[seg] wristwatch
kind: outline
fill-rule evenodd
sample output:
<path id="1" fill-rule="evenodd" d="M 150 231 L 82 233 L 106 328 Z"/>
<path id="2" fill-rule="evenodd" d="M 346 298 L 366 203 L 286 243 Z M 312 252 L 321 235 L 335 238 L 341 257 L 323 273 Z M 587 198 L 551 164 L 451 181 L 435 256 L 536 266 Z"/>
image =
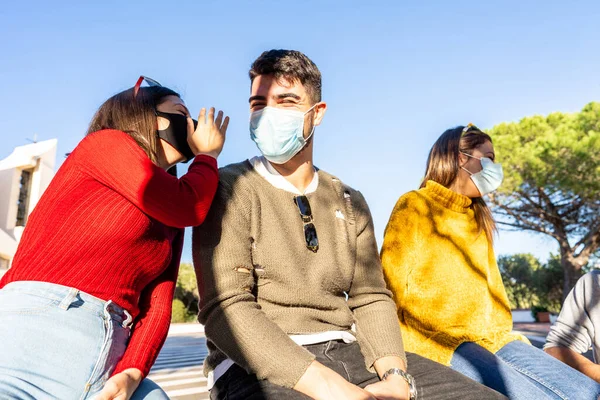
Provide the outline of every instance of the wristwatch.
<path id="1" fill-rule="evenodd" d="M 409 387 L 410 400 L 417 400 L 417 390 L 414 378 L 409 374 L 405 372 L 399 368 L 391 368 L 384 373 L 381 379 L 382 381 L 386 379 L 389 375 L 399 375 L 408 383 Z"/>

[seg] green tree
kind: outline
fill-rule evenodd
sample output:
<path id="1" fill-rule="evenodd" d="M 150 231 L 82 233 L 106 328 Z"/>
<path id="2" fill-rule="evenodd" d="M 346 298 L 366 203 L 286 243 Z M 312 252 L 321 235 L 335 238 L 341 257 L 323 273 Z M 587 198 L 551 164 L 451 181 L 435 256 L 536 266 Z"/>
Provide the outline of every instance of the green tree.
<path id="1" fill-rule="evenodd" d="M 552 255 L 546 264 L 542 264 L 531 253 L 502 256 L 498 258 L 498 264 L 507 294 L 511 308 L 533 308 L 559 313 L 561 308 L 563 283 L 564 277 L 559 255 Z"/>
<path id="2" fill-rule="evenodd" d="M 183 302 L 178 299 L 174 299 L 172 305 L 171 323 L 180 323 L 187 322 L 189 318 L 189 315 L 185 306 Z"/>
<path id="3" fill-rule="evenodd" d="M 535 283 L 534 273 L 542 267 L 539 262 L 532 254 L 513 254 L 499 257 L 498 264 L 511 307 L 519 309 L 532 307 L 537 302 L 538 298 L 535 289 Z"/>
<path id="4" fill-rule="evenodd" d="M 564 276 L 560 258 L 560 256 L 552 255 L 551 256 L 547 263 L 537 270 L 534 273 L 533 281 L 534 289 L 538 296 L 540 306 L 554 313 L 558 314 L 561 308 L 563 297 Z"/>
<path id="5" fill-rule="evenodd" d="M 557 241 L 560 252 L 560 263 L 564 277 L 562 300 L 566 296 L 581 275 L 584 268 L 600 247 L 600 103 L 589 103 L 579 113 L 567 114 L 556 112 L 545 117 L 541 116 L 527 117 L 516 123 L 503 123 L 489 130 L 499 157 L 504 165 L 505 181 L 500 190 L 489 197 L 500 224 L 511 229 L 532 231 L 548 235 Z"/>
<path id="6" fill-rule="evenodd" d="M 172 322 L 190 322 L 195 321 L 198 311 L 199 294 L 197 286 L 197 282 L 194 269 L 192 265 L 188 263 L 182 263 L 180 267 L 174 296 L 172 316 Z"/>

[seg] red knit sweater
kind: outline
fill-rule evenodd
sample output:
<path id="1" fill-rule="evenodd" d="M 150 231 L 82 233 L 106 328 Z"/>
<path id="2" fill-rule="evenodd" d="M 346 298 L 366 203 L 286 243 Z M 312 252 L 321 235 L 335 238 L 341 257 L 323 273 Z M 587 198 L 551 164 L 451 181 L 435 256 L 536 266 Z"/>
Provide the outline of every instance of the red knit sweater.
<path id="1" fill-rule="evenodd" d="M 64 162 L 29 218 L 11 267 L 0 281 L 0 288 L 13 281 L 43 281 L 75 288 L 106 301 L 111 300 L 130 312 L 135 320 L 129 344 L 114 373 L 130 368 L 139 368 L 145 377 L 155 360 L 168 332 L 172 302 L 183 242 L 183 227 L 201 225 L 210 207 L 218 185 L 218 173 L 216 160 L 210 156 L 200 155 L 196 157 L 183 177 L 178 179 L 152 163 L 146 154 L 130 136 L 120 131 L 104 130 L 86 136 Z"/>

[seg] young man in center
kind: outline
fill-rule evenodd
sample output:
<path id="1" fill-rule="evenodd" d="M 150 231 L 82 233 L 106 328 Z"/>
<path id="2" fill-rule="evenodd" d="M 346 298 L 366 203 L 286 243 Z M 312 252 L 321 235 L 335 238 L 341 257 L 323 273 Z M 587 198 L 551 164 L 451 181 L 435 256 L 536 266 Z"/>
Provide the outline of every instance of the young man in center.
<path id="1" fill-rule="evenodd" d="M 204 224 L 194 229 L 193 252 L 201 299 L 200 321 L 205 327 L 209 351 L 205 364 L 212 399 L 415 399 L 495 399 L 504 397 L 435 362 L 404 352 L 394 303 L 384 281 L 369 209 L 362 195 L 336 178 L 312 165 L 315 128 L 323 119 L 327 106 L 321 99 L 321 74 L 313 62 L 298 51 L 272 50 L 263 53 L 251 66 L 250 133 L 262 155 L 221 169 L 219 189 Z"/>

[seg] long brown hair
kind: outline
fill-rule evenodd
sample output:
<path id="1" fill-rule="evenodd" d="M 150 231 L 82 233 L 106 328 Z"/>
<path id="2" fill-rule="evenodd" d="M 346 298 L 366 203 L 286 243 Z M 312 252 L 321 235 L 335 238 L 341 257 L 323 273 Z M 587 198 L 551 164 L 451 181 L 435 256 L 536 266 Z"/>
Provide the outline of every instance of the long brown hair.
<path id="1" fill-rule="evenodd" d="M 473 127 L 463 134 L 464 125 L 458 127 L 446 130 L 438 139 L 434 144 L 430 151 L 428 158 L 425 176 L 421 184 L 421 188 L 425 186 L 427 181 L 431 180 L 436 182 L 447 188 L 451 186 L 457 178 L 460 169 L 459 158 L 460 152 L 472 155 L 474 149 L 485 143 L 487 141 L 492 142 L 491 136 Z M 484 231 L 489 241 L 492 242 L 497 230 L 496 224 L 491 211 L 482 197 L 472 198 L 472 207 L 478 227 L 480 231 Z"/>
<path id="2" fill-rule="evenodd" d="M 135 98 L 132 87 L 113 96 L 104 102 L 95 114 L 90 123 L 87 134 L 105 129 L 113 129 L 123 131 L 133 138 L 153 162 L 157 163 L 159 140 L 156 133 L 157 129 L 156 107 L 161 103 L 165 97 L 171 95 L 181 97 L 178 93 L 165 87 L 154 86 L 141 88 Z"/>

